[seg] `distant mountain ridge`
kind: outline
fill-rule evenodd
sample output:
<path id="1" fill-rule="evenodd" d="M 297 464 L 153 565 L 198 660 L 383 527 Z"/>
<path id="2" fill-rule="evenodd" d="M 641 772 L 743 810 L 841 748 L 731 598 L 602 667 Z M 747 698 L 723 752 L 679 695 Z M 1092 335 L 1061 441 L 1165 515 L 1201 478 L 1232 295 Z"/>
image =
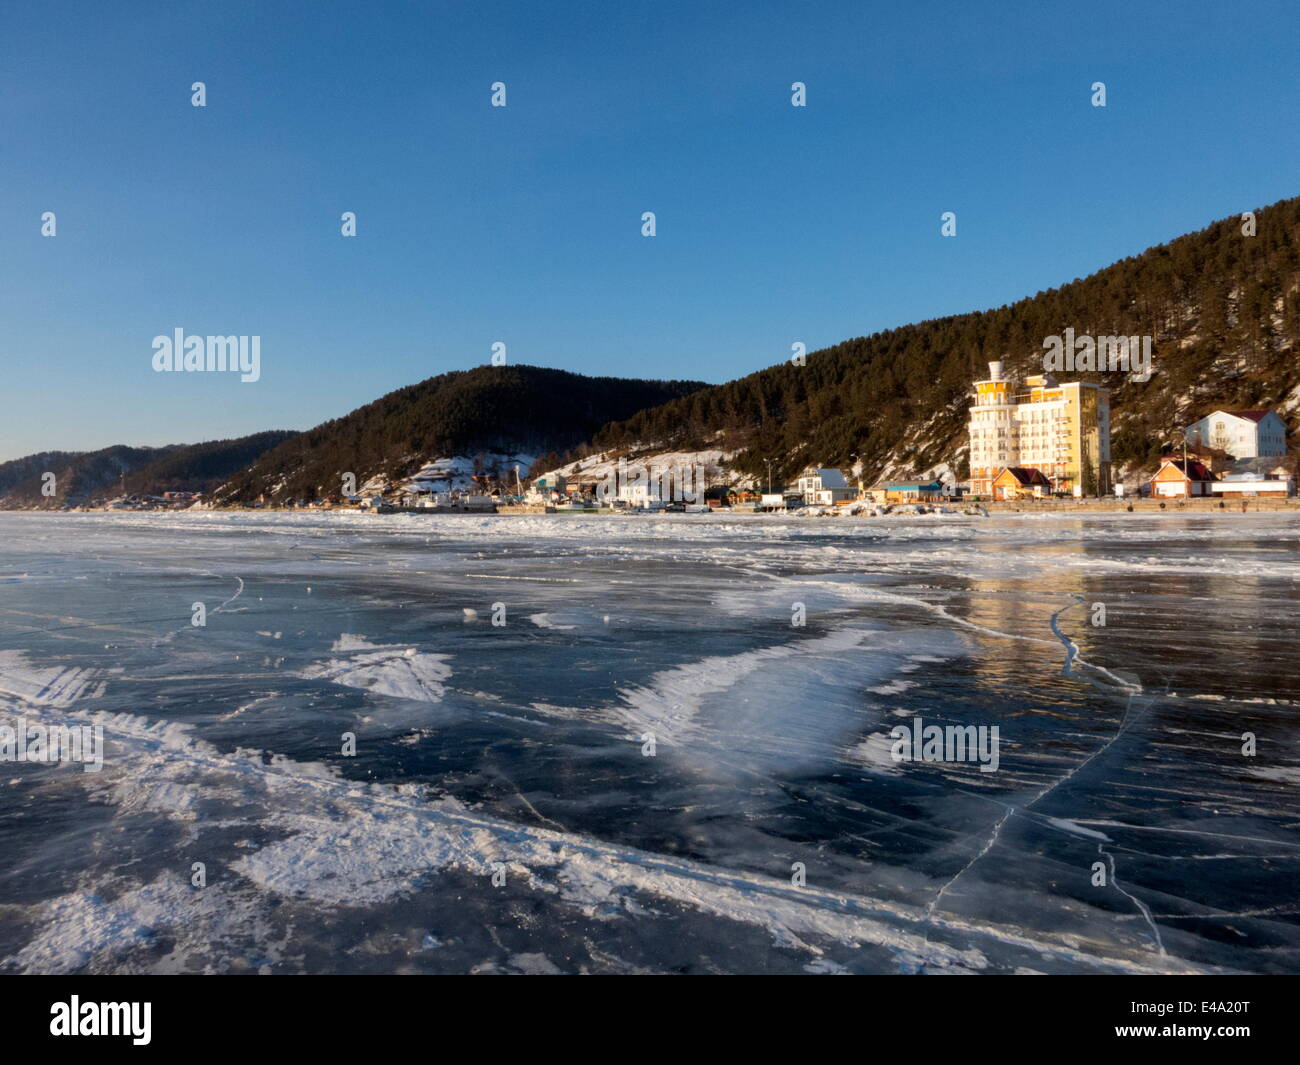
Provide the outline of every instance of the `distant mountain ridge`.
<path id="1" fill-rule="evenodd" d="M 283 433 L 159 449 L 117 447 L 87 454 L 50 452 L 0 464 L 0 506 L 55 506 L 85 501 L 110 487 L 140 492 L 205 486 L 216 504 L 310 499 L 339 494 L 346 473 L 357 485 L 399 482 L 433 459 L 484 454 L 543 456 L 537 471 L 597 453 L 709 452 L 729 454 L 730 474 L 789 482 L 807 464 L 851 469 L 862 480 L 946 470 L 961 480 L 967 476 L 967 415 L 971 385 L 995 359 L 1020 378 L 1043 370 L 1044 340 L 1065 334 L 1152 337 L 1155 374 L 1141 382 L 1116 371 L 1061 374 L 1063 380 L 1094 381 L 1111 389 L 1113 465 L 1117 474 L 1150 468 L 1184 425 L 1215 409 L 1277 409 L 1294 440 L 1300 428 L 1300 197 L 1253 211 L 1253 233 L 1237 215 L 1115 263 L 1089 276 L 998 308 L 905 325 L 808 354 L 803 366 L 780 364 L 724 384 L 594 377 L 530 366 L 485 366 L 440 375 L 396 391 L 301 434 Z M 52 500 L 40 496 L 40 473 L 55 471 L 60 490 Z"/>
<path id="2" fill-rule="evenodd" d="M 566 371 L 522 365 L 486 366 L 442 374 L 390 393 L 339 418 L 330 420 L 274 448 L 213 493 L 216 503 L 247 503 L 262 498 L 272 502 L 309 500 L 341 493 L 343 474 L 351 474 L 358 487 L 373 479 L 397 482 L 434 458 L 492 453 L 537 455 L 572 448 L 589 439 L 601 426 L 707 387 L 706 383 L 584 376 Z"/>
<path id="3" fill-rule="evenodd" d="M 0 509 L 33 508 L 58 508 L 86 504 L 96 499 L 124 494 L 158 495 L 166 491 L 209 491 L 252 462 L 258 455 L 296 435 L 293 431 L 273 430 L 238 438 L 158 447 L 134 447 L 116 445 L 91 452 L 44 452 L 0 464 Z M 48 473 L 53 475 L 54 494 L 48 497 L 42 490 Z"/>

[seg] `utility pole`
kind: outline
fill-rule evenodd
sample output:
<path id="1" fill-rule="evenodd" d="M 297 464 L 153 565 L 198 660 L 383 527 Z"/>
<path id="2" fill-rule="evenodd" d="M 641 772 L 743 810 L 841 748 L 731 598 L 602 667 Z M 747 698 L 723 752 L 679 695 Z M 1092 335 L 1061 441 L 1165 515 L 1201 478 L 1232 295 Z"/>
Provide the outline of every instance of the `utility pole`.
<path id="1" fill-rule="evenodd" d="M 1188 465 L 1188 447 L 1186 430 L 1182 429 L 1174 429 L 1173 433 L 1180 437 L 1182 441 L 1182 471 L 1184 479 L 1186 498 L 1191 498 L 1192 486 L 1190 471 Z"/>
<path id="2" fill-rule="evenodd" d="M 1181 429 L 1175 429 L 1171 432 L 1182 440 L 1182 458 L 1184 471 L 1186 474 L 1186 469 L 1188 458 L 1188 447 L 1186 431 Z"/>
<path id="3" fill-rule="evenodd" d="M 768 478 L 768 495 L 772 494 L 772 485 L 771 470 L 772 460 L 765 460 L 767 466 Z"/>

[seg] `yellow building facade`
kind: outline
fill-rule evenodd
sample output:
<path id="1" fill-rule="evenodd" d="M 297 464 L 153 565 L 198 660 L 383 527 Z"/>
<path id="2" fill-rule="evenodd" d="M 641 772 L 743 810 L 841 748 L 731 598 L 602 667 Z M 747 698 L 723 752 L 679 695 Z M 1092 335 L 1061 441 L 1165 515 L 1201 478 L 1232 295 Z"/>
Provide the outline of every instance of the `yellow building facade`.
<path id="1" fill-rule="evenodd" d="M 1028 377 L 1020 389 L 1004 375 L 1002 361 L 990 363 L 990 378 L 975 382 L 975 403 L 971 406 L 968 427 L 970 447 L 970 494 L 990 499 L 994 481 L 1002 470 L 1011 466 L 1038 469 L 1051 481 L 1054 492 L 1096 495 L 1110 492 L 1110 423 L 1108 390 L 1085 382 L 1059 383 L 1049 374 Z"/>

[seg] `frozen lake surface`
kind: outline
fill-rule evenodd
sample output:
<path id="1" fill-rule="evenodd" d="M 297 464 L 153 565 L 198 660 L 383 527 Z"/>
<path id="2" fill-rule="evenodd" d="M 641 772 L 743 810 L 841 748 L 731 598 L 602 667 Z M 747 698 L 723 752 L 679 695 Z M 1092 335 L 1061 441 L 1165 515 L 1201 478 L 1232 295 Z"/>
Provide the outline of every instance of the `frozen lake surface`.
<path id="1" fill-rule="evenodd" d="M 104 769 L 0 761 L 0 972 L 1300 972 L 1300 519 L 1284 514 L 943 517 L 840 519 L 690 515 L 664 517 L 296 514 L 247 513 L 0 515 L 0 726 L 103 725 Z M 998 761 L 894 761 L 891 730 L 918 717 L 927 725 L 999 727 Z"/>

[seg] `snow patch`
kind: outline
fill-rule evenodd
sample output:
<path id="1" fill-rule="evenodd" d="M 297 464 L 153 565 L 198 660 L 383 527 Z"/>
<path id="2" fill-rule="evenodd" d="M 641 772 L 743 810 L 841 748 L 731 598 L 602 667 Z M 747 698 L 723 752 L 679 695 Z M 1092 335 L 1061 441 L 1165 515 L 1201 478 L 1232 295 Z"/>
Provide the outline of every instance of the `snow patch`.
<path id="1" fill-rule="evenodd" d="M 441 701 L 445 693 L 443 682 L 451 676 L 450 656 L 416 651 L 414 647 L 371 644 L 362 637 L 351 634 L 341 634 L 331 649 L 344 655 L 308 666 L 300 675 L 309 679 L 319 679 L 384 695 L 432 703 Z"/>

